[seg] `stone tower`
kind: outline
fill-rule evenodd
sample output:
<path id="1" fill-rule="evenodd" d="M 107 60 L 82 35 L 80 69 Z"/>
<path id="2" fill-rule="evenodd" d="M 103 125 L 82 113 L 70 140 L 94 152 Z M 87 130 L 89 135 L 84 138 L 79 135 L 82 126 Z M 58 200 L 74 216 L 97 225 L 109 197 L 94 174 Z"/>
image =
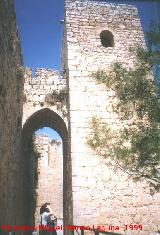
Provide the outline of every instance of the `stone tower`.
<path id="1" fill-rule="evenodd" d="M 107 70 L 113 62 L 119 61 L 129 67 L 133 65 L 133 58 L 128 49 L 136 44 L 145 46 L 144 37 L 141 26 L 139 15 L 136 7 L 131 5 L 107 3 L 95 1 L 74 1 L 65 0 L 65 14 L 62 61 L 64 75 L 67 76 L 67 82 L 69 93 L 69 128 L 71 152 L 72 170 L 72 188 L 73 210 L 73 225 L 118 225 L 122 229 L 118 232 L 124 234 L 124 224 L 143 224 L 143 230 L 140 234 L 154 234 L 158 229 L 159 220 L 157 214 L 158 199 L 159 195 L 150 196 L 148 189 L 144 183 L 136 183 L 128 179 L 128 175 L 120 170 L 115 173 L 112 167 L 106 166 L 104 159 L 99 158 L 96 154 L 87 144 L 86 138 L 90 132 L 89 120 L 94 116 L 97 116 L 108 122 L 113 128 L 117 129 L 119 125 L 118 117 L 112 112 L 112 105 L 114 101 L 114 94 L 105 88 L 103 84 L 98 84 L 91 74 L 99 70 Z M 125 234 L 137 234 L 137 231 L 126 231 Z"/>

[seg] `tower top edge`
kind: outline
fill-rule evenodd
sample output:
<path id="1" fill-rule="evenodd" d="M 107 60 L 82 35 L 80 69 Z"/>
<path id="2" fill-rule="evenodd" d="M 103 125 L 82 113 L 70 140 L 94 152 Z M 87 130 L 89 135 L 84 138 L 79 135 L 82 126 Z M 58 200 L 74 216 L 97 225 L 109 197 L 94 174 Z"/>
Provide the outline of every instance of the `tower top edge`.
<path id="1" fill-rule="evenodd" d="M 78 4 L 80 4 L 84 6 L 86 5 L 87 6 L 91 6 L 89 5 L 96 6 L 112 7 L 120 7 L 124 9 L 124 8 L 137 10 L 137 6 L 133 3 L 134 4 L 129 3 L 128 4 L 126 3 L 107 2 L 103 1 L 89 0 L 65 0 L 66 5 L 69 5 L 73 3 Z"/>

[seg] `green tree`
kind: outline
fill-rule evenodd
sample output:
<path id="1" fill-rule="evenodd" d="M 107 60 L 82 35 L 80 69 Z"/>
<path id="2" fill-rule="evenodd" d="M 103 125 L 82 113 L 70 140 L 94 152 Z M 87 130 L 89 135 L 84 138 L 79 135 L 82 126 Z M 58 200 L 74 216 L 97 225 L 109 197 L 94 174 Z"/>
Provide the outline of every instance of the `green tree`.
<path id="1" fill-rule="evenodd" d="M 155 74 L 155 68 L 160 68 L 160 24 L 154 26 L 152 22 L 151 28 L 146 34 L 148 48 L 147 49 L 140 46 L 136 46 L 129 51 L 134 54 L 136 58 L 136 62 L 134 68 L 127 68 L 120 63 L 114 63 L 110 72 L 100 71 L 92 75 L 97 79 L 98 82 L 105 84 L 107 88 L 114 90 L 118 99 L 118 101 L 114 107 L 114 111 L 118 113 L 120 119 L 126 124 L 130 119 L 130 125 L 126 125 L 126 127 L 120 130 L 118 133 L 113 131 L 109 125 L 96 117 L 93 117 L 91 124 L 92 131 L 88 139 L 88 144 L 100 154 L 107 158 L 108 157 L 113 158 L 116 165 L 129 174 L 133 179 L 138 180 L 143 179 L 147 180 L 152 191 L 159 191 L 160 187 L 160 98 L 160 90 L 153 78 L 153 73 L 156 80 L 159 81 L 159 74 Z"/>

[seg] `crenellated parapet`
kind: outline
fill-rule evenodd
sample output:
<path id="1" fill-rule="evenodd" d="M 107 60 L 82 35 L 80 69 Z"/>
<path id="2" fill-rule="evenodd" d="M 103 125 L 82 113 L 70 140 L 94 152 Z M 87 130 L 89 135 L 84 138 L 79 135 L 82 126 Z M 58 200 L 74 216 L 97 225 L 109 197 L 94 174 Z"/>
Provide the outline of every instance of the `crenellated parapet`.
<path id="1" fill-rule="evenodd" d="M 48 69 L 36 69 L 34 76 L 32 70 L 29 68 L 25 68 L 24 71 L 25 84 L 24 85 L 23 109 L 23 124 L 26 120 L 30 116 L 34 113 L 44 108 L 48 108 L 52 110 L 62 117 L 64 119 L 66 118 L 67 114 L 66 101 L 67 103 L 67 96 L 66 79 L 62 79 L 62 78 L 59 72 L 54 70 Z"/>
<path id="2" fill-rule="evenodd" d="M 36 69 L 35 74 L 34 76 L 31 68 L 25 68 L 24 73 L 25 80 L 24 89 L 25 92 L 29 92 L 29 94 L 35 88 L 39 88 L 42 92 L 42 89 L 44 94 L 44 91 L 56 90 L 60 90 L 66 88 L 66 79 L 62 79 L 61 75 L 60 75 L 59 71 L 57 71 L 49 69 L 39 69 L 41 68 Z M 32 90 L 30 90 L 31 88 Z M 37 86 L 39 87 L 36 87 Z"/>

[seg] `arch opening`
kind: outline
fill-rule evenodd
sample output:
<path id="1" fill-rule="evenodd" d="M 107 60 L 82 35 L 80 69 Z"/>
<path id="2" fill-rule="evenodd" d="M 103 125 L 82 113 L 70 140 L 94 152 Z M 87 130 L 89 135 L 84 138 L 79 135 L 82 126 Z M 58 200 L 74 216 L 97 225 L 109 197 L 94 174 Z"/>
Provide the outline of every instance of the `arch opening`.
<path id="1" fill-rule="evenodd" d="M 45 158 L 40 160 L 45 163 L 44 165 L 44 172 L 41 172 L 39 177 L 43 177 L 45 171 L 47 168 L 52 176 L 59 177 L 63 175 L 61 178 L 61 183 L 57 178 L 57 182 L 54 186 L 59 188 L 59 193 L 63 193 L 62 194 L 62 206 L 63 214 L 62 212 L 63 223 L 68 224 L 72 224 L 72 195 L 71 191 L 72 187 L 71 164 L 70 151 L 68 143 L 68 131 L 65 122 L 58 114 L 47 108 L 39 111 L 30 116 L 24 125 L 23 129 L 22 142 L 22 150 L 23 166 L 21 166 L 22 172 L 23 172 L 22 183 L 23 192 L 22 193 L 23 203 L 25 208 L 25 212 L 24 219 L 25 224 L 35 225 L 35 213 L 38 213 L 37 201 L 36 188 L 39 183 L 40 187 L 44 189 L 46 185 L 40 185 L 45 182 L 49 185 L 53 185 L 52 179 L 48 173 L 48 178 L 44 180 L 43 179 L 41 183 L 37 181 L 36 174 L 38 174 L 38 162 L 41 157 L 40 154 L 41 150 L 44 150 L 38 140 L 37 144 L 39 147 L 40 152 L 35 151 L 33 140 L 33 136 L 35 132 L 37 137 L 37 130 L 44 127 L 48 127 L 57 132 L 60 137 L 58 141 L 61 142 L 61 151 L 58 147 L 59 154 L 61 153 L 61 160 L 62 158 L 61 167 L 61 174 L 58 176 L 56 176 L 56 172 L 52 171 L 51 166 L 54 167 L 53 159 L 51 157 L 49 161 L 49 153 L 45 160 Z M 47 193 L 45 194 L 43 192 L 43 196 L 46 195 L 46 200 L 54 204 L 54 198 L 58 198 L 55 191 L 54 193 L 51 189 L 47 197 Z M 58 146 L 58 142 L 51 140 L 48 146 L 50 145 L 51 150 L 55 149 L 55 144 Z M 63 189 L 60 191 L 59 184 L 63 185 Z M 41 201 L 45 202 L 45 197 Z M 53 193 L 53 196 L 49 195 L 49 194 Z M 47 139 L 44 141 L 48 141 Z"/>
<path id="2" fill-rule="evenodd" d="M 52 208 L 54 215 L 52 218 L 53 220 L 55 215 L 56 219 L 57 217 L 57 222 L 58 226 L 63 225 L 63 157 L 62 144 L 62 140 L 58 134 L 52 129 L 48 127 L 43 128 L 39 129 L 33 134 L 33 146 L 34 148 L 31 154 L 31 159 L 32 163 L 31 165 L 33 174 L 31 175 L 32 177 L 31 181 L 33 182 L 34 194 L 36 195 L 34 209 L 34 223 L 37 227 L 39 224 L 40 210 L 41 206 L 45 203 L 50 203 L 50 207 Z M 62 235 L 62 231 L 58 231 L 58 235 Z"/>

